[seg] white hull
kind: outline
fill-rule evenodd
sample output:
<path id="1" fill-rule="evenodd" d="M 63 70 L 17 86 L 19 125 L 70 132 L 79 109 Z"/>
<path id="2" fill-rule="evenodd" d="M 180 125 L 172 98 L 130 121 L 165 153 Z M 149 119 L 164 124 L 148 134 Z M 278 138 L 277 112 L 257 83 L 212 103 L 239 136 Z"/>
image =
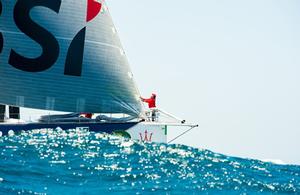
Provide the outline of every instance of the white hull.
<path id="1" fill-rule="evenodd" d="M 127 131 L 130 135 L 132 139 L 142 141 L 148 142 L 152 142 L 167 143 L 167 136 L 168 126 L 163 124 L 147 122 L 143 122 L 134 126 L 127 130 Z"/>

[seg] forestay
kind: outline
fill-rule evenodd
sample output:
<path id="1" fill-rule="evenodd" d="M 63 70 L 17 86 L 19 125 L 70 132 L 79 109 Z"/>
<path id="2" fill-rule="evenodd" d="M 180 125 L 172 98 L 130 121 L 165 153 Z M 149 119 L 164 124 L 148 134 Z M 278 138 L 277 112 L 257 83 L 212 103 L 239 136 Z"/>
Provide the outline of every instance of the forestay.
<path id="1" fill-rule="evenodd" d="M 139 97 L 127 59 L 121 45 L 115 28 L 108 10 L 104 2 L 92 0 L 0 0 L 0 103 L 11 105 L 41 109 L 76 112 L 124 113 L 136 116 L 140 114 L 142 106 Z"/>

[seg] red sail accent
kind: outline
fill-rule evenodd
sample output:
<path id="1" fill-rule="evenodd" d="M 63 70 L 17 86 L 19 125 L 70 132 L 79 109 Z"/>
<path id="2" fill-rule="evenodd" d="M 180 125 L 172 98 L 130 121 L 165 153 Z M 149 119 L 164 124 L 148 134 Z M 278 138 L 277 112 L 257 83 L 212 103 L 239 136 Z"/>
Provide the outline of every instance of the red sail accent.
<path id="1" fill-rule="evenodd" d="M 86 22 L 90 22 L 92 20 L 99 14 L 101 10 L 102 4 L 96 0 L 86 0 L 88 1 L 87 4 L 87 13 Z"/>

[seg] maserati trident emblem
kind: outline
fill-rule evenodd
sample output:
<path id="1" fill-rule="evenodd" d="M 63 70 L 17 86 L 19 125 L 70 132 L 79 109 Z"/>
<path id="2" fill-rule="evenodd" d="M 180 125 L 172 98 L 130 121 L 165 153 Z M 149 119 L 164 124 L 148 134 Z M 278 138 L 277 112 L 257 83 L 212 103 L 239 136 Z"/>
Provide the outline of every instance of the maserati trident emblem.
<path id="1" fill-rule="evenodd" d="M 142 133 L 139 133 L 140 136 L 140 140 L 146 142 L 151 142 L 153 133 L 148 134 L 148 132 L 146 129 L 143 137 Z"/>

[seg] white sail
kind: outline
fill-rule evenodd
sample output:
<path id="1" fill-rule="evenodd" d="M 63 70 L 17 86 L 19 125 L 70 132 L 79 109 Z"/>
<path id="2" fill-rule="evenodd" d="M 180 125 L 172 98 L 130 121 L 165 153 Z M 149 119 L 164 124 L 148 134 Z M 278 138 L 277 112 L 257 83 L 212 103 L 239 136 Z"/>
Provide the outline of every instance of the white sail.
<path id="1" fill-rule="evenodd" d="M 121 45 L 108 10 L 104 2 L 91 0 L 0 0 L 0 98 L 0 103 L 10 105 L 50 110 L 77 112 L 124 113 L 138 116 L 142 108 L 139 98 L 139 93 L 135 85 L 127 59 Z"/>

